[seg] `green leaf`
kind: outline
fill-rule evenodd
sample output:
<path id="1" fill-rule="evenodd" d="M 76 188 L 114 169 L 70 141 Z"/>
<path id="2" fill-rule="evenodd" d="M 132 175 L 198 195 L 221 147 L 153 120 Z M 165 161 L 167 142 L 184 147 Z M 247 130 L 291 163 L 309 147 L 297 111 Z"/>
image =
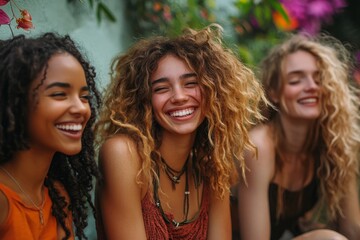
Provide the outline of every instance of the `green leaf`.
<path id="1" fill-rule="evenodd" d="M 282 4 L 277 1 L 270 1 L 270 3 L 273 9 L 280 13 L 283 18 L 289 23 L 290 21 L 289 17 L 285 11 L 282 5 Z"/>
<path id="2" fill-rule="evenodd" d="M 111 11 L 106 5 L 101 2 L 99 4 L 98 2 L 97 9 L 97 18 L 98 22 L 100 22 L 102 17 L 102 14 L 104 14 L 108 20 L 112 22 L 116 22 L 116 19 L 114 15 Z"/>
<path id="3" fill-rule="evenodd" d="M 88 0 L 91 8 L 93 8 L 94 4 L 93 0 Z M 84 0 L 79 0 L 82 1 Z"/>

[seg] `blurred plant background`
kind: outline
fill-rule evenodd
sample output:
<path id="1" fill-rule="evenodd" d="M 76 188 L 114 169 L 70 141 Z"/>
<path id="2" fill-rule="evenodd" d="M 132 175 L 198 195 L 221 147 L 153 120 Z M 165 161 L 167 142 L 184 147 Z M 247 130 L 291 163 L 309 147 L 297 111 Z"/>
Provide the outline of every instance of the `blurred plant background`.
<path id="1" fill-rule="evenodd" d="M 360 84 L 360 1 L 356 0 L 180 0 L 124 0 L 124 10 L 109 8 L 110 0 L 66 0 L 68 4 L 73 6 L 88 5 L 96 19 L 98 23 L 116 24 L 118 18 L 125 16 L 131 38 L 135 41 L 139 38 L 158 34 L 177 35 L 186 27 L 198 29 L 215 22 L 225 27 L 225 43 L 235 51 L 244 62 L 253 67 L 257 66 L 269 49 L 275 44 L 283 40 L 288 33 L 301 32 L 312 34 L 323 32 L 329 33 L 352 47 L 354 58 L 357 62 L 357 71 L 354 75 Z M 22 28 L 26 31 L 33 28 L 30 13 L 16 4 L 16 0 L 0 0 L 0 25 L 7 25 L 11 28 L 11 23 L 14 18 L 17 24 L 16 28 Z M 11 5 L 11 10 L 8 14 L 1 9 L 5 5 Z M 14 9 L 18 10 L 21 14 L 15 14 Z"/>
<path id="2" fill-rule="evenodd" d="M 227 0 L 227 7 L 218 7 L 221 1 L 209 0 L 127 0 L 126 4 L 128 17 L 134 37 L 142 37 L 157 34 L 177 35 L 184 27 L 201 28 L 210 23 L 216 22 L 225 27 L 225 43 L 234 50 L 244 62 L 251 66 L 257 66 L 269 49 L 275 44 L 283 40 L 288 33 L 303 32 L 314 34 L 326 32 L 334 36 L 343 42 L 350 45 L 354 55 L 354 59 L 360 60 L 360 1 L 356 0 Z M 360 65 L 357 61 L 358 74 L 360 71 Z"/>

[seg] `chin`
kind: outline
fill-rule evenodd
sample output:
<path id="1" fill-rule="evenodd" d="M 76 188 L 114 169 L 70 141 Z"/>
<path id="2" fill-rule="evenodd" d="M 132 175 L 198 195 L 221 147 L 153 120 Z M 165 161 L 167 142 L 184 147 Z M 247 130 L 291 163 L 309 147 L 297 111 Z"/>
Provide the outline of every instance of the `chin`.
<path id="1" fill-rule="evenodd" d="M 76 147 L 64 149 L 65 150 L 61 151 L 64 155 L 65 154 L 69 156 L 72 156 L 77 154 L 80 153 L 81 149 L 82 149 L 81 145 Z"/>

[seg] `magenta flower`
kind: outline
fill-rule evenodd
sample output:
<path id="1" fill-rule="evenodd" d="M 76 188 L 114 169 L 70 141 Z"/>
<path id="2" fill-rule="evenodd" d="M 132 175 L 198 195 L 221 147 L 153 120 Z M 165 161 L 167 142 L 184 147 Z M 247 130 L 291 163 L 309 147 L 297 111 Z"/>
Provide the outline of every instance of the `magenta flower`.
<path id="1" fill-rule="evenodd" d="M 0 8 L 0 25 L 8 24 L 9 28 L 13 35 L 13 32 L 10 23 L 12 19 L 16 19 L 17 26 L 16 26 L 18 29 L 21 28 L 25 30 L 30 30 L 28 29 L 34 28 L 34 26 L 32 22 L 32 17 L 28 10 L 19 8 L 19 7 L 14 0 L 0 0 L 0 7 L 9 3 L 11 7 L 12 18 L 10 19 L 9 15 L 4 11 Z M 16 7 L 19 11 L 21 15 L 21 17 L 17 17 L 14 12 L 13 7 Z"/>
<path id="2" fill-rule="evenodd" d="M 11 20 L 10 19 L 8 15 L 1 9 L 0 10 L 0 25 L 7 24 L 9 24 Z"/>
<path id="3" fill-rule="evenodd" d="M 0 0 L 0 6 L 6 5 L 10 0 Z"/>
<path id="4" fill-rule="evenodd" d="M 283 5 L 292 16 L 298 21 L 300 30 L 308 33 L 313 34 L 319 32 L 322 24 L 331 22 L 333 15 L 339 12 L 342 8 L 346 6 L 346 0 L 280 0 Z"/>

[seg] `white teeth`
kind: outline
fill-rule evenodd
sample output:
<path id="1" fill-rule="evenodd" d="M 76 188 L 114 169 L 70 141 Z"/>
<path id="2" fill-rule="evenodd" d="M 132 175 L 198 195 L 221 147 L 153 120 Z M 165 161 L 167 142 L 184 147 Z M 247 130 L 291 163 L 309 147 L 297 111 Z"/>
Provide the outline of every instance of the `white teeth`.
<path id="1" fill-rule="evenodd" d="M 315 98 L 310 98 L 302 100 L 299 102 L 304 103 L 313 103 L 317 102 L 317 99 Z"/>
<path id="2" fill-rule="evenodd" d="M 63 130 L 70 131 L 68 130 L 73 131 L 78 131 L 82 129 L 82 125 L 80 124 L 70 124 L 68 125 L 56 125 L 57 128 Z"/>
<path id="3" fill-rule="evenodd" d="M 170 116 L 175 117 L 181 117 L 189 115 L 193 113 L 194 111 L 194 109 L 192 108 L 188 108 L 190 109 L 187 109 L 176 111 L 170 113 Z"/>

